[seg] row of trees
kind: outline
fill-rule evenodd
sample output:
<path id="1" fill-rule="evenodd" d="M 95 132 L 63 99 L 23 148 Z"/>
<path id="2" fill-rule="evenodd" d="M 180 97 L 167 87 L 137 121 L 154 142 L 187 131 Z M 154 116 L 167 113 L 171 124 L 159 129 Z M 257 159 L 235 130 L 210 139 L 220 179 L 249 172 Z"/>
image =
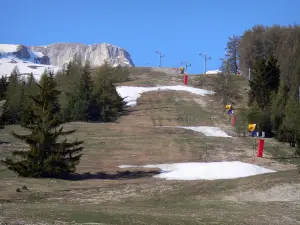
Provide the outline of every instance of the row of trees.
<path id="1" fill-rule="evenodd" d="M 8 80 L 3 76 L 0 80 L 0 100 L 5 100 L 3 111 L 1 118 L 2 123 L 20 123 L 20 125 L 30 131 L 30 134 L 22 135 L 12 132 L 13 136 L 25 142 L 29 145 L 28 151 L 17 150 L 13 152 L 12 156 L 2 161 L 8 168 L 22 176 L 31 177 L 56 177 L 68 174 L 75 171 L 76 167 L 80 160 L 82 153 L 83 147 L 79 146 L 84 142 L 80 141 L 67 142 L 66 136 L 76 131 L 63 131 L 62 124 L 69 121 L 88 121 L 107 122 L 116 121 L 119 116 L 125 112 L 125 103 L 116 90 L 114 83 L 124 81 L 128 79 L 128 72 L 126 68 L 119 67 L 115 68 L 110 67 L 107 63 L 93 72 L 88 62 L 83 65 L 81 59 L 75 56 L 73 60 L 62 70 L 55 75 L 51 72 L 45 72 L 37 83 L 32 74 L 26 79 L 21 78 L 17 68 L 14 69 Z M 63 141 L 59 141 L 62 137 L 66 137 Z"/>
<path id="2" fill-rule="evenodd" d="M 60 112 L 60 119 L 66 122 L 74 121 L 109 122 L 114 122 L 124 112 L 125 104 L 123 100 L 119 95 L 116 90 L 114 83 L 125 81 L 128 77 L 128 71 L 124 68 L 119 67 L 113 68 L 106 64 L 96 70 L 92 71 L 88 61 L 83 65 L 80 58 L 75 57 L 63 70 L 58 72 L 54 77 L 58 84 L 57 88 L 60 92 L 59 99 L 62 109 Z M 29 111 L 32 106 L 32 101 L 28 96 L 37 93 L 39 90 L 36 84 L 36 80 L 32 74 L 25 78 L 20 76 L 18 69 L 16 67 L 7 81 L 3 76 L 0 80 L 0 100 L 6 100 L 3 110 L 2 121 L 8 124 L 25 123 L 30 117 Z"/>
<path id="3" fill-rule="evenodd" d="M 244 32 L 241 37 L 230 38 L 227 46 L 232 53 L 238 50 L 237 57 L 229 56 L 229 60 L 232 70 L 236 62 L 242 70 L 247 76 L 249 67 L 251 70 L 251 79 L 249 82 L 250 88 L 248 102 L 249 109 L 241 109 L 238 116 L 245 117 L 248 123 L 257 123 L 259 131 L 265 131 L 268 136 L 273 136 L 280 141 L 287 142 L 293 147 L 298 146 L 297 152 L 299 152 L 300 142 L 300 98 L 299 94 L 300 78 L 300 26 L 294 26 L 282 27 L 278 26 L 267 27 L 258 25 Z M 236 45 L 231 43 L 239 43 Z"/>

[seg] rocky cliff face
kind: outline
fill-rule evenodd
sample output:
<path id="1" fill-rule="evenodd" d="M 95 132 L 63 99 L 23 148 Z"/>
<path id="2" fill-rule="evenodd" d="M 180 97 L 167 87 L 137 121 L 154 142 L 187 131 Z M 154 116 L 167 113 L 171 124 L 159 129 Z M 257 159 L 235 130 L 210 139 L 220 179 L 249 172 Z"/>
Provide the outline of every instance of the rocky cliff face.
<path id="1" fill-rule="evenodd" d="M 82 58 L 83 62 L 89 60 L 92 66 L 101 66 L 106 60 L 109 64 L 113 65 L 130 66 L 130 67 L 135 66 L 131 58 L 129 53 L 125 50 L 121 48 L 107 43 L 99 44 L 88 45 L 72 43 L 56 43 L 46 46 L 34 46 L 28 47 L 33 51 L 42 53 L 50 58 L 50 64 L 56 66 L 60 67 L 69 62 L 74 56 L 76 54 Z"/>

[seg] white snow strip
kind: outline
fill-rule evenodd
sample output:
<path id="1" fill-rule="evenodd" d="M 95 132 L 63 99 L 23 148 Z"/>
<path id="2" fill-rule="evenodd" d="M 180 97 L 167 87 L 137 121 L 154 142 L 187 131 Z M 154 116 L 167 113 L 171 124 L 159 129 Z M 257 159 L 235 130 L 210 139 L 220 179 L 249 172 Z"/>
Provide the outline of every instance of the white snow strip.
<path id="1" fill-rule="evenodd" d="M 232 179 L 257 175 L 267 173 L 277 172 L 276 171 L 268 169 L 252 164 L 242 162 L 238 161 L 233 161 L 229 162 L 225 161 L 223 162 L 212 162 L 206 163 L 194 162 L 184 163 L 162 164 L 150 164 L 142 166 L 130 165 L 122 165 L 118 167 L 121 168 L 139 167 L 148 168 L 158 168 L 162 170 L 160 174 L 154 176 L 152 177 L 159 178 L 169 180 L 209 180 L 228 179 Z"/>
<path id="2" fill-rule="evenodd" d="M 4 52 L 7 53 L 12 52 L 16 52 L 17 50 L 17 46 L 19 45 L 11 44 L 0 44 L 0 52 Z"/>
<path id="3" fill-rule="evenodd" d="M 125 86 L 121 86 L 117 87 L 117 91 L 122 98 L 126 98 L 124 100 L 128 103 L 126 104 L 130 106 L 134 106 L 137 104 L 137 100 L 141 95 L 142 93 L 152 91 L 165 90 L 184 91 L 203 96 L 209 94 L 214 94 L 214 92 L 212 91 L 205 90 L 187 86 L 179 85 L 175 85 L 177 86 L 167 86 L 147 87 L 139 87 Z"/>
<path id="4" fill-rule="evenodd" d="M 165 126 L 163 127 L 180 128 L 187 129 L 202 133 L 206 136 L 224 137 L 232 137 L 230 136 L 220 128 L 219 127 L 201 126 Z"/>
<path id="5" fill-rule="evenodd" d="M 222 71 L 218 70 L 210 70 L 212 71 L 207 71 L 206 74 L 215 74 L 222 73 Z"/>

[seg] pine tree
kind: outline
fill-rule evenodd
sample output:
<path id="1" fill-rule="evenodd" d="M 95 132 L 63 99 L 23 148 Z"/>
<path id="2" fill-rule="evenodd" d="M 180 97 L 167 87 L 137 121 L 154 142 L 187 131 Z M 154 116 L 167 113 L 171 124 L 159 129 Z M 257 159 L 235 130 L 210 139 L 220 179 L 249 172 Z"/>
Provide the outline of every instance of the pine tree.
<path id="1" fill-rule="evenodd" d="M 230 55 L 228 59 L 230 66 L 230 72 L 236 74 L 237 74 L 239 67 L 239 51 L 240 39 L 242 39 L 238 36 L 234 35 L 231 37 L 229 37 L 229 41 L 227 43 L 227 47 L 226 49 L 229 54 Z"/>
<path id="2" fill-rule="evenodd" d="M 34 117 L 32 107 L 33 109 L 33 100 L 29 97 L 32 95 L 36 95 L 38 92 L 38 86 L 36 85 L 36 81 L 32 73 L 28 76 L 27 81 L 25 84 L 24 92 L 24 96 L 21 103 L 21 123 L 24 124 L 29 124 L 33 117 Z"/>
<path id="3" fill-rule="evenodd" d="M 265 59 L 261 59 L 256 62 L 251 80 L 249 81 L 250 85 L 249 100 L 248 102 L 250 106 L 253 102 L 257 103 L 260 109 L 264 109 L 269 105 L 267 104 L 268 98 L 268 90 L 266 90 L 267 83 L 265 82 L 267 81 L 266 76 L 266 61 Z"/>
<path id="4" fill-rule="evenodd" d="M 87 61 L 84 66 L 82 75 L 81 75 L 77 84 L 76 87 L 74 95 L 72 97 L 71 104 L 73 104 L 72 109 L 73 107 L 72 114 L 73 120 L 78 121 L 88 121 L 89 117 L 89 112 L 88 110 L 90 105 L 93 98 L 93 90 L 94 84 L 91 75 L 91 70 L 89 61 Z"/>
<path id="5" fill-rule="evenodd" d="M 98 71 L 94 91 L 94 100 L 90 107 L 90 111 L 92 112 L 91 119 L 94 120 L 97 118 L 99 118 L 101 122 L 112 122 L 116 121 L 119 116 L 120 116 L 124 109 L 125 104 L 122 97 L 120 97 L 115 87 L 110 79 L 107 79 L 111 73 L 107 68 L 101 69 L 103 70 Z M 100 109 L 99 113 L 95 113 L 96 109 Z"/>
<path id="6" fill-rule="evenodd" d="M 12 132 L 12 136 L 25 142 L 29 145 L 29 151 L 22 151 L 18 150 L 13 152 L 13 156 L 17 158 L 8 158 L 3 161 L 8 168 L 21 176 L 30 177 L 56 177 L 70 173 L 75 171 L 76 167 L 80 160 L 82 154 L 78 154 L 83 150 L 83 147 L 77 147 L 84 142 L 81 141 L 67 142 L 66 138 L 63 142 L 58 142 L 59 137 L 71 134 L 76 130 L 64 131 L 58 118 L 60 107 L 58 101 L 58 97 L 60 93 L 56 88 L 56 83 L 52 73 L 48 74 L 44 74 L 37 85 L 39 89 L 39 93 L 34 96 L 30 96 L 34 102 L 34 106 L 32 109 L 34 117 L 32 119 L 31 123 L 22 125 L 24 128 L 28 129 L 32 132 L 27 135 L 22 135 Z"/>
<path id="7" fill-rule="evenodd" d="M 77 55 L 75 53 L 75 55 L 71 61 L 67 64 L 65 71 L 61 71 L 59 74 L 58 73 L 55 79 L 59 82 L 60 86 L 58 87 L 61 92 L 60 101 L 62 108 L 61 114 L 60 116 L 63 120 L 68 121 L 72 121 L 73 119 L 73 111 L 75 102 L 76 102 L 74 98 L 73 99 L 74 94 L 74 90 L 76 90 L 81 74 L 82 76 L 83 71 L 82 62 L 81 58 Z"/>
<path id="8" fill-rule="evenodd" d="M 2 76 L 0 80 L 0 100 L 2 100 L 6 99 L 7 89 L 8 85 L 7 78 L 4 76 Z"/>
<path id="9" fill-rule="evenodd" d="M 15 67 L 10 76 L 8 81 L 9 83 L 7 88 L 6 99 L 7 97 L 6 102 L 4 106 L 4 110 L 3 114 L 4 120 L 8 123 L 18 123 L 20 120 L 21 103 L 23 95 L 23 92 L 24 88 L 19 78 L 20 74 L 18 69 L 19 68 Z"/>
<path id="10" fill-rule="evenodd" d="M 272 55 L 267 59 L 266 66 L 266 87 L 269 93 L 269 95 L 273 92 L 277 93 L 280 83 L 280 69 L 278 64 L 278 60 Z"/>
<path id="11" fill-rule="evenodd" d="M 279 141 L 283 141 L 282 133 L 282 129 L 281 131 L 280 127 L 285 116 L 285 108 L 288 97 L 289 91 L 287 87 L 282 80 L 280 83 L 280 85 L 277 93 L 273 93 L 271 111 L 271 119 L 272 123 L 273 131 L 275 134 L 275 138 L 279 140 Z"/>
<path id="12" fill-rule="evenodd" d="M 4 125 L 5 125 L 3 117 L 3 111 L 4 105 L 6 100 L 0 100 L 0 129 L 4 129 Z"/>
<path id="13" fill-rule="evenodd" d="M 300 107 L 299 100 L 294 96 L 290 96 L 285 107 L 285 116 L 283 120 L 282 124 L 280 128 L 282 131 L 284 140 L 294 147 L 300 134 Z"/>

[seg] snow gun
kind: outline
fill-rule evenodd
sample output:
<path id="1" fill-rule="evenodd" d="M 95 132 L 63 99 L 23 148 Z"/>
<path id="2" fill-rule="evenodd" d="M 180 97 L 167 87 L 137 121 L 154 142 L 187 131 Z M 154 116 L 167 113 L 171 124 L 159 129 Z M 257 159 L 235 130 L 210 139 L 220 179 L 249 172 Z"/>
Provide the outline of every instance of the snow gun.
<path id="1" fill-rule="evenodd" d="M 226 112 L 230 115 L 231 114 L 233 114 L 233 109 L 232 105 L 226 105 L 226 110 L 229 110 Z"/>
<path id="2" fill-rule="evenodd" d="M 252 138 L 254 135 L 255 137 L 256 131 L 255 132 L 256 127 L 256 124 L 248 124 L 248 129 L 251 133 Z"/>

